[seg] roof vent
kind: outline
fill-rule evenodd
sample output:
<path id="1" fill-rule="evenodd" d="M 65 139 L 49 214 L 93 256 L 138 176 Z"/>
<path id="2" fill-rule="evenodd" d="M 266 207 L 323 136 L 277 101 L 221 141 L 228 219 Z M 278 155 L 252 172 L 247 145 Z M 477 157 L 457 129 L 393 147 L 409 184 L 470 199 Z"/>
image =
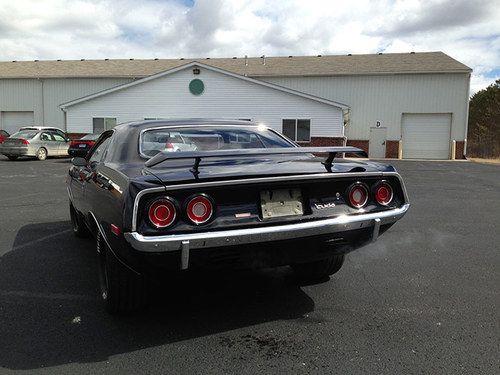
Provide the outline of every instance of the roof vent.
<path id="1" fill-rule="evenodd" d="M 57 61 L 61 61 L 61 59 L 57 59 Z"/>
<path id="2" fill-rule="evenodd" d="M 209 60 L 210 58 L 211 57 L 207 57 L 206 60 Z"/>
<path id="3" fill-rule="evenodd" d="M 38 62 L 40 60 L 37 59 L 35 60 L 34 61 L 34 62 Z"/>
<path id="4" fill-rule="evenodd" d="M 80 61 L 85 61 L 85 59 L 80 59 Z"/>
<path id="5" fill-rule="evenodd" d="M 317 57 L 322 57 L 322 55 L 317 55 Z"/>
<path id="6" fill-rule="evenodd" d="M 237 57 L 232 57 L 232 59 L 237 59 Z"/>
<path id="7" fill-rule="evenodd" d="M 413 51 L 411 51 L 410 54 L 415 54 L 415 52 Z"/>
<path id="8" fill-rule="evenodd" d="M 129 58 L 130 61 L 133 61 L 135 59 L 133 58 Z"/>
<path id="9" fill-rule="evenodd" d="M 292 58 L 294 56 L 290 55 L 289 54 L 288 58 Z"/>
<path id="10" fill-rule="evenodd" d="M 349 52 L 348 56 L 352 56 L 351 52 L 350 54 Z"/>
<path id="11" fill-rule="evenodd" d="M 156 61 L 160 60 L 158 58 L 154 58 L 155 62 Z"/>
<path id="12" fill-rule="evenodd" d="M 180 60 L 184 60 L 183 56 L 182 58 L 181 56 Z"/>
<path id="13" fill-rule="evenodd" d="M 109 61 L 109 58 L 106 58 L 103 60 L 108 61 Z"/>
<path id="14" fill-rule="evenodd" d="M 378 55 L 382 55 L 384 53 L 380 52 L 379 51 Z"/>
<path id="15" fill-rule="evenodd" d="M 14 61 L 14 63 L 18 61 L 14 60 L 12 60 L 13 63 Z"/>

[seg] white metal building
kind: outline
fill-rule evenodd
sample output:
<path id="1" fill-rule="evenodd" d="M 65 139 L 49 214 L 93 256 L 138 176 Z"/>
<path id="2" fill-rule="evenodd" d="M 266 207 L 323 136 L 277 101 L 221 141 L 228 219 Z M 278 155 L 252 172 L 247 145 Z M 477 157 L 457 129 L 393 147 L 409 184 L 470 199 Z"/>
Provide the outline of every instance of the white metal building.
<path id="1" fill-rule="evenodd" d="M 58 126 L 74 135 L 103 130 L 121 122 L 149 118 L 211 117 L 247 119 L 264 123 L 307 145 L 332 145 L 344 142 L 366 149 L 372 157 L 394 157 L 444 159 L 463 156 L 466 141 L 469 87 L 471 69 L 441 52 L 402 54 L 210 59 L 186 60 L 116 60 L 0 62 L 0 127 L 12 133 L 21 126 L 30 124 Z"/>

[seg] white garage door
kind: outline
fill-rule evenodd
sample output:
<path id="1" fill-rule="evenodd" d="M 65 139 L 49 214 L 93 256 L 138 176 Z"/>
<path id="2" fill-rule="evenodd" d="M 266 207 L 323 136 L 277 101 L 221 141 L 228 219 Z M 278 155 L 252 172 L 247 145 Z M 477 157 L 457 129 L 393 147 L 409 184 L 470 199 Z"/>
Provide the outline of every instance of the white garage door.
<path id="1" fill-rule="evenodd" d="M 2 111 L 1 114 L 1 128 L 5 130 L 9 133 L 12 134 L 18 131 L 20 127 L 27 126 L 34 126 L 34 113 L 31 111 Z"/>
<path id="2" fill-rule="evenodd" d="M 451 114 L 403 114 L 402 125 L 403 158 L 442 159 L 450 159 L 450 141 L 451 119 Z"/>

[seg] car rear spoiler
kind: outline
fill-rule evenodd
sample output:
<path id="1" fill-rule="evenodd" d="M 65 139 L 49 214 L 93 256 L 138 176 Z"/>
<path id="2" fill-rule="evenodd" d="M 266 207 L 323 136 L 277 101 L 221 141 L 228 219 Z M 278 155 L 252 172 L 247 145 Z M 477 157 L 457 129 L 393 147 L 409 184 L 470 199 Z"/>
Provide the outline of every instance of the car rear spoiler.
<path id="1" fill-rule="evenodd" d="M 323 163 L 327 169 L 331 169 L 332 163 L 337 154 L 342 153 L 350 153 L 357 154 L 363 157 L 368 157 L 365 151 L 361 149 L 353 147 L 292 147 L 288 148 L 265 148 L 243 149 L 237 149 L 205 151 L 172 152 L 164 151 L 159 153 L 145 162 L 145 167 L 153 167 L 163 162 L 168 160 L 191 159 L 195 159 L 192 172 L 197 176 L 199 165 L 202 159 L 207 158 L 247 157 L 248 156 L 278 155 L 295 154 L 304 154 L 308 153 L 315 154 L 328 154 L 327 158 Z"/>

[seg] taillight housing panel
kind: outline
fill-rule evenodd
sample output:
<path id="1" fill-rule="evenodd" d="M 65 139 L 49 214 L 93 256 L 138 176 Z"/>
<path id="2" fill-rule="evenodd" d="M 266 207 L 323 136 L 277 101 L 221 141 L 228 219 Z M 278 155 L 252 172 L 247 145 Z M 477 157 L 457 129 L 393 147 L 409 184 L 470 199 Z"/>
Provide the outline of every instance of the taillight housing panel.
<path id="1" fill-rule="evenodd" d="M 368 188 L 363 183 L 357 182 L 349 187 L 348 192 L 348 201 L 351 206 L 358 209 L 363 207 L 367 204 L 369 197 L 369 193 Z"/>
<path id="2" fill-rule="evenodd" d="M 186 216 L 193 224 L 198 225 L 204 224 L 210 221 L 213 216 L 214 212 L 214 204 L 212 199 L 208 195 L 204 194 L 199 194 L 189 198 L 185 206 Z"/>
<path id="3" fill-rule="evenodd" d="M 150 222 L 154 227 L 159 228 L 166 228 L 172 225 L 175 221 L 177 217 L 177 210 L 176 205 L 172 199 L 168 197 L 162 197 L 155 200 L 149 205 L 148 212 L 148 217 Z"/>
<path id="4" fill-rule="evenodd" d="M 376 202 L 381 205 L 383 206 L 387 206 L 388 205 L 392 202 L 394 195 L 393 189 L 389 183 L 385 181 L 381 181 L 381 182 L 375 185 L 373 191 L 374 197 Z"/>

